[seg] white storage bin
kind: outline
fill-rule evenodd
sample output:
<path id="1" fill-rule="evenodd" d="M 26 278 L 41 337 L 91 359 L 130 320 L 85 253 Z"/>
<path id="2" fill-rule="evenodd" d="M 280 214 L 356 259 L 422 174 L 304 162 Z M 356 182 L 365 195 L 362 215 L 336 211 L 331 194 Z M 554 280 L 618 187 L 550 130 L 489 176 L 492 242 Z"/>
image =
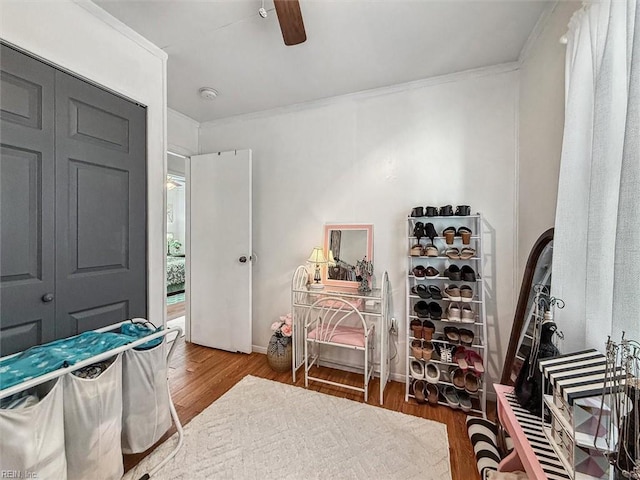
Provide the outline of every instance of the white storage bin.
<path id="1" fill-rule="evenodd" d="M 122 451 L 127 454 L 144 452 L 161 438 L 171 425 L 171 420 L 167 374 L 167 353 L 166 343 L 164 339 L 160 345 L 148 350 L 127 350 L 123 355 L 123 406 L 122 429 Z"/>
<path id="2" fill-rule="evenodd" d="M 0 409 L 0 470 L 6 475 L 13 475 L 13 478 L 37 478 L 41 480 L 63 480 L 67 478 L 67 465 L 65 455 L 65 446 L 63 412 L 63 391 L 61 379 L 56 379 L 33 388 L 40 400 L 35 405 L 14 409 Z"/>
<path id="3" fill-rule="evenodd" d="M 124 472 L 121 444 L 122 414 L 122 361 L 121 354 L 96 378 L 82 378 L 70 373 L 64 377 L 64 419 L 67 466 L 67 476 L 69 480 L 119 480 Z"/>

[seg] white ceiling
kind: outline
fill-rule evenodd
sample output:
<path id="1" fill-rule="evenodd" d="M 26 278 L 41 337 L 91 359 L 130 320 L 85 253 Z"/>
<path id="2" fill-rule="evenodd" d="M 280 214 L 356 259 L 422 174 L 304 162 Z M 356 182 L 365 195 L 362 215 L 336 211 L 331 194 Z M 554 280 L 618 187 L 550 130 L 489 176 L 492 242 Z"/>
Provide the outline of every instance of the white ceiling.
<path id="1" fill-rule="evenodd" d="M 302 0 L 301 4 L 308 40 L 301 45 L 290 47 L 284 46 L 272 0 L 267 0 L 265 7 L 270 10 L 267 19 L 260 18 L 257 12 L 262 0 L 157 1 L 97 0 L 98 4 L 168 53 L 168 102 L 170 107 L 201 122 L 395 84 L 517 60 L 520 52 L 540 15 L 549 2 L 522 0 L 467 1 L 391 0 Z M 203 86 L 214 87 L 220 94 L 215 101 L 204 101 L 198 95 L 198 89 Z"/>

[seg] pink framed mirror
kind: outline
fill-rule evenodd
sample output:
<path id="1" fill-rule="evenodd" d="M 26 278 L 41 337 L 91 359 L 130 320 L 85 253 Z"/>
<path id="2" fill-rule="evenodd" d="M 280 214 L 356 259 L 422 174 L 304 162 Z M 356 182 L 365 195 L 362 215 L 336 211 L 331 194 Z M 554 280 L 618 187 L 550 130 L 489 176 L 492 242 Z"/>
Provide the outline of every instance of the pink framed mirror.
<path id="1" fill-rule="evenodd" d="M 373 224 L 326 224 L 324 228 L 324 251 L 325 257 L 329 262 L 323 269 L 323 283 L 329 286 L 358 289 L 359 282 L 356 278 L 356 263 L 364 258 L 373 263 Z"/>

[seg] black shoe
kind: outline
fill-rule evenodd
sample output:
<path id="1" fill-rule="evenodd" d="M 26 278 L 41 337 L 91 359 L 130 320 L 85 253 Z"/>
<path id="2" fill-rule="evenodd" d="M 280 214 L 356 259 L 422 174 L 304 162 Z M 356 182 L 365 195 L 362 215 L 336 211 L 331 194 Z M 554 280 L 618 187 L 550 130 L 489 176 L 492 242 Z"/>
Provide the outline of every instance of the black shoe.
<path id="1" fill-rule="evenodd" d="M 464 265 L 461 270 L 461 274 L 463 282 L 464 281 L 471 282 L 475 282 L 476 280 L 476 276 L 475 272 L 470 266 L 466 265 Z"/>
<path id="2" fill-rule="evenodd" d="M 427 206 L 425 209 L 425 216 L 429 217 L 438 216 L 438 209 L 437 207 Z"/>
<path id="3" fill-rule="evenodd" d="M 424 212 L 423 207 L 419 206 L 421 207 L 414 207 L 410 215 L 412 217 L 420 217 L 424 216 Z"/>
<path id="4" fill-rule="evenodd" d="M 427 299 L 432 297 L 431 296 L 430 290 L 428 290 L 426 285 L 420 284 L 418 284 L 411 288 L 411 293 L 418 296 L 423 299 Z"/>
<path id="5" fill-rule="evenodd" d="M 453 209 L 451 205 L 447 205 L 442 207 L 441 206 L 439 213 L 440 216 L 453 216 Z"/>
<path id="6" fill-rule="evenodd" d="M 430 302 L 428 305 L 430 318 L 434 320 L 440 320 L 442 317 L 442 308 L 438 303 L 434 302 Z"/>
<path id="7" fill-rule="evenodd" d="M 424 224 L 421 222 L 416 222 L 414 229 L 414 235 L 417 239 L 419 243 L 421 238 L 425 236 L 424 228 Z"/>
<path id="8" fill-rule="evenodd" d="M 470 206 L 466 205 L 460 205 L 456 207 L 455 215 L 458 216 L 466 216 L 470 215 Z"/>
<path id="9" fill-rule="evenodd" d="M 431 285 L 428 287 L 428 291 L 430 295 L 433 300 L 442 300 L 442 297 L 443 298 L 441 289 L 437 286 L 435 285 Z"/>
<path id="10" fill-rule="evenodd" d="M 428 319 L 430 310 L 428 305 L 425 301 L 421 300 L 415 304 L 413 309 L 416 314 L 419 318 L 423 318 Z"/>
<path id="11" fill-rule="evenodd" d="M 434 225 L 430 222 L 426 224 L 424 228 L 425 234 L 426 237 L 430 238 L 432 244 L 433 244 L 434 238 L 438 236 L 438 234 L 434 227 Z"/>
<path id="12" fill-rule="evenodd" d="M 451 265 L 445 270 L 444 275 L 446 277 L 453 281 L 461 281 L 462 277 L 461 272 L 459 267 L 455 265 Z"/>

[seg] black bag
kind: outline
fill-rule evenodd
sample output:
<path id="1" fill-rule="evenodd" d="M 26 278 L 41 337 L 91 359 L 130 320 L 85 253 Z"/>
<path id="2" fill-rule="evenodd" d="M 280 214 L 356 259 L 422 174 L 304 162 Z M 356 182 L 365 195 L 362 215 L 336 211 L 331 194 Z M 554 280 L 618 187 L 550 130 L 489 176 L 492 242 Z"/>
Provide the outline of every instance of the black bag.
<path id="1" fill-rule="evenodd" d="M 538 363 L 540 359 L 544 359 L 561 355 L 558 349 L 553 343 L 553 336 L 558 328 L 553 321 L 546 321 L 541 324 L 539 343 L 534 340 L 534 345 L 529 356 L 525 361 L 518 375 L 514 389 L 516 397 L 522 408 L 527 409 L 531 414 L 542 417 L 542 374 L 539 368 Z"/>

